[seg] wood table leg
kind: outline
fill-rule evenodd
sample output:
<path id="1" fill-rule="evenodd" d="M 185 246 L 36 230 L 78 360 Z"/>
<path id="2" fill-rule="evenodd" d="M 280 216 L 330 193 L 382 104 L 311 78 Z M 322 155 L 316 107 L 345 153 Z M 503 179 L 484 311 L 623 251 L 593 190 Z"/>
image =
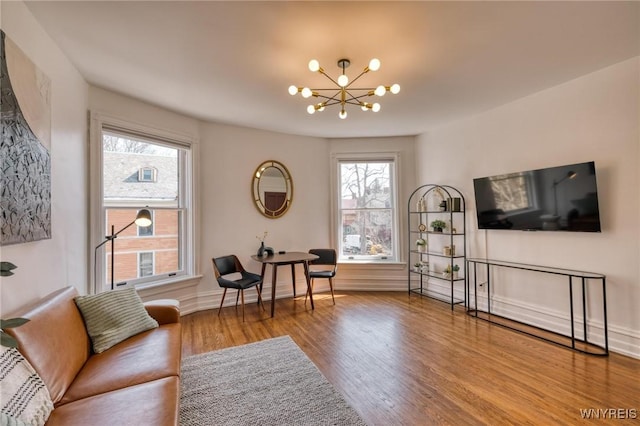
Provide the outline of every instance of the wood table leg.
<path id="1" fill-rule="evenodd" d="M 295 263 L 292 263 L 291 266 L 291 270 L 293 289 L 293 294 L 294 300 L 296 297 L 296 288 L 295 269 Z"/>
<path id="2" fill-rule="evenodd" d="M 261 278 L 262 280 L 260 284 L 259 289 L 260 293 L 262 293 L 264 281 L 265 276 L 266 264 L 267 263 L 262 263 L 261 272 Z M 258 301 L 258 305 L 260 302 L 261 301 Z"/>
<path id="3" fill-rule="evenodd" d="M 309 294 L 309 298 L 311 305 L 312 310 L 314 310 L 314 306 L 313 297 L 310 278 L 309 273 L 309 268 L 308 261 L 304 261 L 303 263 L 307 286 L 307 290 Z"/>
<path id="4" fill-rule="evenodd" d="M 272 266 L 272 288 L 271 309 L 271 316 L 273 319 L 274 315 L 276 294 L 277 266 L 278 265 L 274 264 Z"/>

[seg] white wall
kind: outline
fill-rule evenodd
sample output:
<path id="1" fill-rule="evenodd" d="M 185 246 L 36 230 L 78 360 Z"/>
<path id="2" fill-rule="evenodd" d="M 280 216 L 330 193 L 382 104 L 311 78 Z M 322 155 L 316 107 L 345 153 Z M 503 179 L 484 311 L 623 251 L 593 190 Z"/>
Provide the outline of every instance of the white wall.
<path id="1" fill-rule="evenodd" d="M 258 250 L 259 242 L 255 237 L 269 231 L 265 243 L 277 250 L 306 251 L 312 247 L 326 247 L 329 241 L 328 144 L 324 139 L 288 135 L 221 124 L 202 122 L 104 89 L 90 87 L 89 106 L 92 111 L 164 131 L 188 136 L 197 141 L 198 151 L 195 162 L 198 169 L 197 182 L 196 207 L 199 225 L 196 229 L 198 274 L 203 276 L 188 282 L 140 291 L 142 299 L 173 298 L 180 300 L 182 313 L 218 307 L 222 291 L 213 277 L 211 257 L 229 254 L 237 254 L 247 269 L 259 273 L 260 265 L 249 257 Z M 283 217 L 276 220 L 263 217 L 253 204 L 251 190 L 252 176 L 257 166 L 265 160 L 278 160 L 288 168 L 292 176 L 294 188 L 292 206 Z M 283 268 L 279 276 L 278 297 L 289 296 L 292 292 L 289 269 Z M 297 288 L 303 292 L 304 284 L 302 270 L 297 273 Z M 247 301 L 255 300 L 255 293 L 248 292 Z M 228 297 L 226 303 L 235 303 L 234 297 Z"/>
<path id="2" fill-rule="evenodd" d="M 441 127 L 417 138 L 417 161 L 419 183 L 446 183 L 461 189 L 469 203 L 468 221 L 470 256 L 483 257 L 606 273 L 610 346 L 615 350 L 640 357 L 640 272 L 638 266 L 640 251 L 638 214 L 640 177 L 638 170 L 640 163 L 639 143 L 640 99 L 640 58 L 634 58 L 473 117 Z M 581 162 L 596 161 L 600 211 L 603 228 L 601 233 L 478 231 L 475 216 L 472 178 Z M 560 311 L 568 306 L 567 284 L 563 281 L 548 285 L 519 276 L 521 281 L 538 287 L 531 288 L 514 281 L 502 287 L 500 296 L 523 315 L 536 316 L 540 322 L 560 321 Z M 594 292 L 589 295 L 591 305 L 598 306 L 602 300 Z M 593 324 L 596 334 L 602 330 L 597 314 Z"/>
<path id="3" fill-rule="evenodd" d="M 1 298 L 0 309 L 3 315 L 64 286 L 73 285 L 83 294 L 87 289 L 87 174 L 86 119 L 88 86 L 79 73 L 37 22 L 22 2 L 0 2 L 1 25 L 3 30 L 51 80 L 51 124 L 52 228 L 52 239 L 1 247 L 1 259 L 15 263 L 18 267 L 14 276 L 1 278 L 0 289 Z"/>
<path id="4" fill-rule="evenodd" d="M 340 290 L 361 290 L 386 291 L 390 290 L 407 291 L 407 277 L 406 260 L 407 256 L 406 227 L 406 209 L 409 196 L 416 186 L 414 152 L 415 138 L 411 136 L 401 137 L 334 139 L 330 140 L 330 153 L 332 157 L 346 154 L 379 153 L 396 153 L 398 157 L 397 171 L 398 185 L 398 218 L 399 226 L 398 235 L 399 255 L 398 262 L 391 264 L 359 263 L 341 263 L 335 281 L 335 287 Z M 330 215 L 335 213 L 330 211 Z"/>
<path id="5" fill-rule="evenodd" d="M 202 241 L 201 262 L 203 266 L 203 278 L 198 288 L 198 309 L 208 309 L 218 306 L 222 292 L 214 278 L 211 261 L 212 257 L 235 253 L 248 271 L 260 273 L 260 264 L 250 259 L 251 255 L 255 254 L 260 244 L 256 237 L 268 233 L 264 244 L 278 250 L 305 252 L 314 247 L 329 247 L 329 219 L 330 215 L 328 142 L 324 139 L 290 135 L 212 123 L 202 123 L 200 128 L 201 142 L 201 190 L 202 222 L 201 235 Z M 282 218 L 270 219 L 260 214 L 253 202 L 251 188 L 253 174 L 258 166 L 266 160 L 276 160 L 285 165 L 291 174 L 293 183 L 293 195 L 291 207 Z M 279 268 L 278 272 L 277 297 L 292 295 L 290 268 Z M 304 292 L 303 268 L 296 270 L 297 292 Z M 247 293 L 247 300 L 256 300 L 255 292 L 251 291 Z M 235 303 L 235 297 L 232 293 L 224 303 Z M 266 279 L 265 290 L 270 290 L 270 278 Z M 270 266 L 266 273 L 270 277 Z"/>

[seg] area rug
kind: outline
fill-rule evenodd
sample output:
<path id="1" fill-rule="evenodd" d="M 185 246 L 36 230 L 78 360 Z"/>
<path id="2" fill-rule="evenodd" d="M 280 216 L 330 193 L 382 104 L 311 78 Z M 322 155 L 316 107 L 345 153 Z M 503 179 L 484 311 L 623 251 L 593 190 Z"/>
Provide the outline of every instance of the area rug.
<path id="1" fill-rule="evenodd" d="M 188 357 L 183 360 L 181 374 L 180 424 L 184 426 L 225 425 L 365 425 L 365 423 L 288 335 L 253 343 Z"/>

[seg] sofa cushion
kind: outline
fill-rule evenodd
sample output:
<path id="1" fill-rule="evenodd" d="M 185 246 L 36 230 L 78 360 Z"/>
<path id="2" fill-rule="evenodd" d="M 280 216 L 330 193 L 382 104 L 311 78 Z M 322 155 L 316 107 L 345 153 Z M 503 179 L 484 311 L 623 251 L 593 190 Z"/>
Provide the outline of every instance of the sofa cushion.
<path id="1" fill-rule="evenodd" d="M 20 351 L 40 376 L 46 385 L 54 403 L 60 400 L 90 355 L 90 343 L 82 317 L 73 299 L 77 294 L 74 287 L 66 287 L 49 295 L 30 306 L 16 312 L 8 316 L 30 318 L 29 322 L 19 327 L 5 330 L 17 340 Z"/>
<path id="2" fill-rule="evenodd" d="M 135 289 L 129 288 L 121 290 L 110 291 L 94 295 L 80 296 L 75 298 L 76 303 L 81 312 L 85 322 L 87 330 L 93 344 L 94 353 L 100 353 L 130 337 L 147 330 L 158 327 L 158 323 L 149 315 Z"/>
<path id="3" fill-rule="evenodd" d="M 33 368 L 17 349 L 0 346 L 0 412 L 7 417 L 2 423 L 3 425 L 11 421 L 20 422 L 31 425 L 44 425 L 53 408 L 52 400 L 44 383 Z"/>
<path id="4" fill-rule="evenodd" d="M 46 426 L 73 426 L 150 425 L 157 426 L 170 425 L 174 426 L 178 424 L 179 398 L 180 387 L 178 376 L 174 376 L 157 380 L 75 401 L 58 407 L 53 411 Z"/>
<path id="5" fill-rule="evenodd" d="M 161 378 L 179 375 L 181 358 L 181 327 L 178 323 L 162 325 L 158 328 L 141 333 L 126 340 L 99 354 L 93 355 L 87 362 L 67 391 L 60 404 L 65 404 L 80 399 Z"/>

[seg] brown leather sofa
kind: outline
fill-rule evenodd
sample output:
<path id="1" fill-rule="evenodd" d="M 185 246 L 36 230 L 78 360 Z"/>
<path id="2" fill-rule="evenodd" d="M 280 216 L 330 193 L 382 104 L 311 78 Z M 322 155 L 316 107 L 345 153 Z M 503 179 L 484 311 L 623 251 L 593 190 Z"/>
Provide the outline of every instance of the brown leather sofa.
<path id="1" fill-rule="evenodd" d="M 18 342 L 20 352 L 26 357 L 47 386 L 55 407 L 46 424 L 71 426 L 76 425 L 178 425 L 180 387 L 181 331 L 178 306 L 168 301 L 150 302 L 145 304 L 149 314 L 159 322 L 159 327 L 136 335 L 99 354 L 91 352 L 91 343 L 81 314 L 73 300 L 77 293 L 73 286 L 56 291 L 35 304 L 11 315 L 28 318 L 29 322 L 17 328 L 7 330 Z"/>

